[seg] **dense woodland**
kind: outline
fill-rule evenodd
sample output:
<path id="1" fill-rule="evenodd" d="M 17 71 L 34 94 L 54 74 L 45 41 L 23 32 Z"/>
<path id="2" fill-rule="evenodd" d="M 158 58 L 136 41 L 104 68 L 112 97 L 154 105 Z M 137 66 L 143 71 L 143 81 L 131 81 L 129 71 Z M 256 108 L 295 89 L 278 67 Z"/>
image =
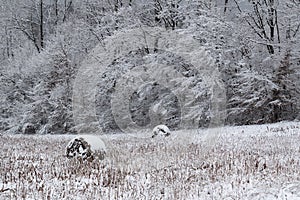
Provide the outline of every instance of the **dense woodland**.
<path id="1" fill-rule="evenodd" d="M 62 134 L 75 132 L 72 108 L 73 85 L 82 61 L 88 59 L 95 46 L 106 45 L 105 40 L 119 33 L 142 27 L 158 27 L 171 32 L 184 31 L 196 40 L 198 45 L 206 49 L 217 67 L 226 90 L 225 123 L 230 125 L 259 124 L 300 119 L 300 4 L 300 0 L 100 0 L 1 0 L 0 9 L 0 87 L 1 94 L 0 115 L 0 131 L 7 133 L 19 133 Z M 139 91 L 132 94 L 130 105 L 131 119 L 141 126 L 146 126 L 149 121 L 149 112 L 158 112 L 158 107 L 165 107 L 166 113 L 156 113 L 158 119 L 163 118 L 163 122 L 173 129 L 177 129 L 181 116 L 178 100 L 172 92 L 156 83 L 150 83 L 141 87 Z M 129 68 L 140 64 L 151 63 L 150 52 L 144 49 L 138 52 L 129 52 L 125 58 L 117 58 L 105 71 L 105 78 L 100 77 L 96 97 L 96 110 L 99 122 L 107 133 L 118 129 L 110 108 L 111 95 L 125 65 Z M 199 109 L 194 109 L 192 115 L 199 119 L 198 127 L 208 127 L 211 117 L 210 94 L 204 86 L 192 88 L 199 93 Z M 167 64 L 181 67 L 187 65 L 181 59 L 169 54 L 157 52 Z M 181 73 L 189 74 L 192 67 Z"/>

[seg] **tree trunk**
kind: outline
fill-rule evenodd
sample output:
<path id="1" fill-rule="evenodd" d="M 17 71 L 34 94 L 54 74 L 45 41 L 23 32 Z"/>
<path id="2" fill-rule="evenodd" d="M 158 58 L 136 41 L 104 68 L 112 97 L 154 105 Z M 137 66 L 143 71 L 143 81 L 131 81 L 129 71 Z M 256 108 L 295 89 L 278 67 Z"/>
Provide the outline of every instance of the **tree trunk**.
<path id="1" fill-rule="evenodd" d="M 227 9 L 228 0 L 225 0 L 224 9 L 224 13 L 226 13 Z"/>
<path id="2" fill-rule="evenodd" d="M 44 47 L 44 25 L 43 10 L 43 0 L 40 0 L 40 49 L 43 49 Z"/>

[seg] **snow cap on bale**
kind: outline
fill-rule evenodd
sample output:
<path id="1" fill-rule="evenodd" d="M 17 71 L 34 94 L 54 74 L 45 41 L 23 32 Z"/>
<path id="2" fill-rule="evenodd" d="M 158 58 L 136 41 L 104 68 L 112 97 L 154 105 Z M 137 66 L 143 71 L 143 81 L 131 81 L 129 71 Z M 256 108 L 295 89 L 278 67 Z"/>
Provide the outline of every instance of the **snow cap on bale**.
<path id="1" fill-rule="evenodd" d="M 106 149 L 105 144 L 102 139 L 98 136 L 94 135 L 79 135 L 71 140 L 66 147 L 66 154 L 67 158 L 75 158 L 73 157 L 79 158 L 83 160 L 87 160 L 91 161 L 95 159 L 98 159 L 103 160 L 105 156 L 106 152 Z"/>
<path id="2" fill-rule="evenodd" d="M 165 125 L 158 125 L 155 127 L 154 128 L 152 132 L 153 133 L 152 138 L 156 137 L 157 135 L 164 136 L 165 136 L 165 137 L 170 135 L 171 133 L 171 132 L 167 126 Z"/>

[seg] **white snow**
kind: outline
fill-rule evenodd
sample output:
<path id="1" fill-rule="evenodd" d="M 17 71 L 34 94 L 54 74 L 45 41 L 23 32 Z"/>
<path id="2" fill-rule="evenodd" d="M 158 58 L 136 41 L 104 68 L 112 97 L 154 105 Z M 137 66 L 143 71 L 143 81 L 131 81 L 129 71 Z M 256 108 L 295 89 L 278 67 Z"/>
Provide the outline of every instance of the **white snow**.
<path id="1" fill-rule="evenodd" d="M 104 142 L 99 135 L 80 135 L 76 137 L 81 138 L 82 138 L 88 143 L 91 145 L 91 150 L 94 151 L 107 151 L 106 146 Z"/>
<path id="2" fill-rule="evenodd" d="M 152 137 L 159 136 L 168 136 L 172 133 L 171 132 L 167 126 L 165 125 L 158 125 L 155 127 L 154 128 L 152 132 L 153 133 Z"/>
<path id="3" fill-rule="evenodd" d="M 48 135 L 41 136 L 29 135 L 3 135 L 0 139 L 2 145 L 0 171 L 0 195 L 0 199 L 41 199 L 49 195 L 51 199 L 194 199 L 241 199 L 245 200 L 260 199 L 284 199 L 293 200 L 300 199 L 300 150 L 299 146 L 300 134 L 300 122 L 285 122 L 283 123 L 247 126 L 225 127 L 212 130 L 208 129 L 172 131 L 171 135 L 163 140 L 147 140 L 148 132 L 138 133 L 142 137 L 132 137 L 135 133 L 129 135 L 121 134 L 98 136 L 83 136 L 96 149 L 101 148 L 103 144 L 99 145 L 98 139 L 104 138 L 108 154 L 104 162 L 80 162 L 75 159 L 66 159 L 62 154 L 66 145 L 74 135 L 70 136 Z M 206 135 L 219 131 L 212 143 L 206 143 Z"/>

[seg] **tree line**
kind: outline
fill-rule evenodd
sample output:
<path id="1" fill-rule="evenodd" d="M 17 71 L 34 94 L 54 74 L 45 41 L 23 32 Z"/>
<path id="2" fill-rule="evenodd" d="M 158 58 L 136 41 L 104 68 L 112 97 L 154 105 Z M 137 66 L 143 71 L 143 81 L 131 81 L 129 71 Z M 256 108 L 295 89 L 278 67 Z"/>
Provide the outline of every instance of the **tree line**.
<path id="1" fill-rule="evenodd" d="M 227 100 L 226 105 L 226 123 L 233 125 L 269 123 L 285 120 L 294 120 L 299 118 L 300 56 L 300 0 L 246 0 L 126 0 L 37 0 L 22 1 L 18 0 L 1 0 L 0 13 L 0 79 L 1 83 L 0 130 L 15 133 L 20 132 L 29 125 L 34 127 L 31 132 L 38 133 L 68 133 L 74 131 L 74 123 L 72 119 L 72 85 L 78 69 L 82 62 L 96 45 L 102 44 L 107 37 L 113 36 L 116 32 L 143 26 L 160 27 L 170 31 L 185 30 L 191 34 L 213 57 L 218 68 L 222 75 L 222 80 L 226 87 Z"/>

